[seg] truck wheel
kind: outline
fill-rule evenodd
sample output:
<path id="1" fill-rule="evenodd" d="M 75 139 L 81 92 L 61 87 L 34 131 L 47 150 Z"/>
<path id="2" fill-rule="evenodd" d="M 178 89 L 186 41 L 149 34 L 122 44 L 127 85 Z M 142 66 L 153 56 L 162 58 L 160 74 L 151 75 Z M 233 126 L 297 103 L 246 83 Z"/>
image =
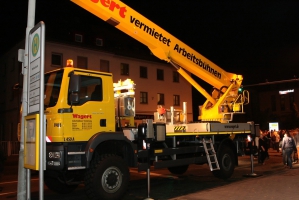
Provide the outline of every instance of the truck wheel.
<path id="1" fill-rule="evenodd" d="M 184 174 L 187 170 L 189 166 L 190 165 L 184 165 L 182 166 L 170 167 L 168 168 L 169 172 L 173 173 L 171 174 L 179 175 Z"/>
<path id="2" fill-rule="evenodd" d="M 86 192 L 88 197 L 93 200 L 102 199 L 107 199 L 111 200 L 120 199 L 125 193 L 129 183 L 129 169 L 125 161 L 121 157 L 114 155 L 103 155 L 101 156 L 95 156 L 95 159 L 92 160 L 90 168 L 86 171 L 85 182 L 85 186 Z"/>
<path id="3" fill-rule="evenodd" d="M 220 167 L 220 170 L 218 170 L 212 171 L 214 176 L 218 178 L 225 179 L 227 179 L 231 177 L 234 171 L 235 165 L 234 155 L 231 149 L 231 148 L 224 146 L 225 147 L 221 148 L 217 155 L 218 162 Z"/>
<path id="4" fill-rule="evenodd" d="M 75 190 L 78 186 L 80 184 L 77 184 L 67 185 L 64 180 L 64 176 L 65 177 L 67 178 L 67 182 L 70 182 L 74 179 L 71 177 L 67 177 L 67 175 L 63 175 L 58 172 L 52 171 L 47 171 L 49 170 L 45 171 L 44 182 L 47 187 L 51 190 L 57 193 L 62 194 L 66 194 L 70 193 Z"/>

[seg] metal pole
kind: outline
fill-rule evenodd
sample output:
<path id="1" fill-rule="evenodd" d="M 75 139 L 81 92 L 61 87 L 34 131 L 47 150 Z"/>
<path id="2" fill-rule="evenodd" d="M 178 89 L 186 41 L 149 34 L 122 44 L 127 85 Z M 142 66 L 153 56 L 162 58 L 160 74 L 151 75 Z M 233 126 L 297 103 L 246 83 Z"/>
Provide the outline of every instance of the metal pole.
<path id="1" fill-rule="evenodd" d="M 184 125 L 185 124 L 187 123 L 187 102 L 183 102 L 183 121 L 182 119 Z"/>
<path id="2" fill-rule="evenodd" d="M 254 162 L 253 156 L 254 158 L 253 153 L 253 144 L 254 146 L 253 138 L 251 138 L 251 144 L 250 148 L 251 156 L 250 154 L 251 168 L 251 173 L 249 174 L 244 175 L 244 177 L 258 177 L 263 175 L 259 174 L 254 173 L 254 166 L 253 162 Z"/>
<path id="3" fill-rule="evenodd" d="M 31 183 L 30 185 L 31 178 L 30 180 L 31 176 L 31 170 L 30 169 L 26 169 L 26 173 L 27 177 L 26 181 L 27 183 L 27 188 L 26 189 L 27 193 L 26 191 L 27 197 L 26 195 L 27 199 L 28 200 L 32 199 L 31 198 L 31 192 L 30 194 L 31 188 Z"/>
<path id="4" fill-rule="evenodd" d="M 40 135 L 39 140 L 40 138 L 39 145 L 40 149 L 39 160 L 39 199 L 42 200 L 44 199 L 44 177 L 45 161 L 44 163 L 45 157 L 45 131 L 44 127 L 45 123 L 44 110 L 44 61 L 45 49 L 44 44 L 45 38 L 45 28 L 44 23 L 40 22 L 42 23 L 41 35 L 44 37 L 40 39 L 43 41 L 41 43 L 42 45 L 40 59 L 41 57 L 40 76 L 40 95 L 39 100 L 40 104 L 39 106 L 40 120 L 39 133 Z"/>
<path id="5" fill-rule="evenodd" d="M 148 157 L 147 156 L 148 161 L 147 159 L 148 164 L 147 173 L 147 190 L 148 194 L 146 199 L 144 200 L 155 200 L 151 198 L 150 195 L 150 154 L 151 156 L 150 151 L 150 147 L 151 143 L 147 143 L 149 142 L 147 140 L 146 145 Z"/>
<path id="6" fill-rule="evenodd" d="M 20 147 L 19 156 L 18 177 L 18 192 L 17 199 L 20 200 L 25 200 L 26 198 L 26 184 L 25 180 L 27 180 L 28 187 L 27 187 L 30 191 L 30 180 L 29 183 L 30 177 L 26 177 L 26 170 L 24 167 L 24 117 L 28 115 L 27 106 L 27 83 L 28 61 L 28 38 L 30 30 L 34 27 L 35 19 L 35 6 L 36 0 L 28 0 L 28 11 L 27 24 L 25 42 L 25 52 L 23 65 L 22 69 L 23 77 L 23 84 L 22 103 L 22 107 L 21 128 L 21 132 Z M 29 200 L 30 196 L 29 191 L 27 191 L 27 200 Z M 28 168 L 27 171 L 27 176 L 30 176 L 30 172 Z"/>

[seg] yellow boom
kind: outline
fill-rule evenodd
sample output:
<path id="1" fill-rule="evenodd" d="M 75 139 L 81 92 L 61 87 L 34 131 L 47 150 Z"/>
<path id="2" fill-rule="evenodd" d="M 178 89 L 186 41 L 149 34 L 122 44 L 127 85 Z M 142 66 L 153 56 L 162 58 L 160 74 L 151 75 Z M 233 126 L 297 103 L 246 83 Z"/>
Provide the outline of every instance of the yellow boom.
<path id="1" fill-rule="evenodd" d="M 234 102 L 238 94 L 238 90 L 241 85 L 243 78 L 242 76 L 231 73 L 225 71 L 205 57 L 194 50 L 163 29 L 140 14 L 119 0 L 70 0 L 73 2 L 107 22 L 148 47 L 155 56 L 170 63 L 176 67 L 179 73 L 197 89 L 207 100 L 202 109 L 202 114 L 199 118 L 204 121 L 223 121 L 223 111 L 221 111 L 224 104 Z M 191 76 L 184 71 L 185 70 L 204 80 L 215 88 L 213 94 L 209 94 L 191 78 Z"/>

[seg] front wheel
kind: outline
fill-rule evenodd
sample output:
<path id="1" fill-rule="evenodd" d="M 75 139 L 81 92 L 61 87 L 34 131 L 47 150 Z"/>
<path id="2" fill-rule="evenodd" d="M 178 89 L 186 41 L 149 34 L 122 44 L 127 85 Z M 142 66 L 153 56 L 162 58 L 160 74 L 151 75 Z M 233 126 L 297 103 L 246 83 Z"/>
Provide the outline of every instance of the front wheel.
<path id="1" fill-rule="evenodd" d="M 218 162 L 219 164 L 220 170 L 217 170 L 213 171 L 213 175 L 218 178 L 225 179 L 227 179 L 231 177 L 234 171 L 235 166 L 235 162 L 234 155 L 232 149 L 226 146 L 225 146 L 221 148 L 217 155 Z"/>
<path id="2" fill-rule="evenodd" d="M 111 200 L 120 199 L 125 193 L 129 183 L 129 169 L 125 161 L 121 157 L 114 155 L 104 155 L 100 156 L 96 156 L 92 162 L 90 168 L 87 170 L 85 178 L 85 186 L 86 192 L 89 198 L 94 200 L 101 199 L 107 199 Z"/>

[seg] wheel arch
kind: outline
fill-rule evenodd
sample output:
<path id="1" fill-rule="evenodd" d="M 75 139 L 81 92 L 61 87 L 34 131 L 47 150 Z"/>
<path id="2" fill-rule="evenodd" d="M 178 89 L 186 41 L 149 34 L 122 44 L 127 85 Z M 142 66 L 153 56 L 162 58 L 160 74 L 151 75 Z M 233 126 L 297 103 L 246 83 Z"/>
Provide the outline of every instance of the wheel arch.
<path id="1" fill-rule="evenodd" d="M 235 165 L 238 166 L 238 159 L 237 150 L 235 145 L 233 141 L 229 138 L 224 138 L 226 139 L 221 140 L 219 145 L 216 151 L 217 155 L 218 155 L 221 150 L 222 149 L 226 146 L 227 147 L 229 147 L 232 151 L 234 155 L 234 157 Z"/>
<path id="2" fill-rule="evenodd" d="M 134 149 L 135 149 L 134 145 L 131 141 L 127 139 L 122 132 L 99 132 L 89 139 L 85 149 L 86 155 L 87 164 L 87 168 L 91 167 L 90 166 L 90 162 L 94 156 L 95 153 L 102 154 L 115 154 L 120 156 L 127 162 L 128 166 L 136 166 L 137 160 L 135 155 L 134 154 Z"/>

